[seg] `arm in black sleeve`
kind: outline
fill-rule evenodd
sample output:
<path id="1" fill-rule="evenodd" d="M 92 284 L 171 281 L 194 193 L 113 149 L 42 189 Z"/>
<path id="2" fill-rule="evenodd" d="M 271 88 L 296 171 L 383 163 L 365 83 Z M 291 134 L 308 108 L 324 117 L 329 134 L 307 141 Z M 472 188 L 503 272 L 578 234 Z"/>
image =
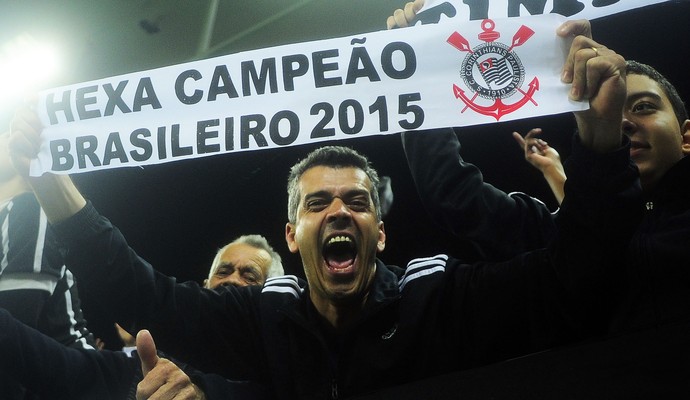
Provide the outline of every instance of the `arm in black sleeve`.
<path id="1" fill-rule="evenodd" d="M 461 239 L 471 240 L 486 260 L 507 260 L 522 252 L 545 247 L 553 235 L 555 228 L 552 215 L 544 203 L 522 193 L 508 194 L 483 181 L 483 176 L 477 167 L 464 161 L 460 155 L 460 143 L 452 128 L 441 130 L 402 133 L 403 146 L 411 173 L 420 196 L 427 210 L 435 222 Z"/>
<path id="2" fill-rule="evenodd" d="M 116 400 L 124 399 L 131 385 L 138 360 L 129 358 L 123 353 L 117 352 L 77 349 L 64 346 L 33 329 L 17 321 L 5 309 L 0 309 L 0 348 L 2 352 L 0 359 L 1 378 L 17 380 L 25 387 L 43 398 L 73 400 L 111 399 Z"/>
<path id="3" fill-rule="evenodd" d="M 643 209 L 638 170 L 629 155 L 629 140 L 624 137 L 624 145 L 612 153 L 598 154 L 584 147 L 577 136 L 574 140 L 573 151 L 565 165 L 568 178 L 565 187 L 565 197 L 557 218 L 558 235 L 551 249 L 551 256 L 562 281 L 583 300 L 580 304 L 580 317 L 589 322 L 596 332 L 605 326 L 625 284 L 625 268 L 627 252 L 631 238 L 641 218 Z"/>
<path id="4" fill-rule="evenodd" d="M 194 282 L 179 283 L 172 277 L 168 277 L 156 271 L 130 248 L 119 230 L 97 212 L 90 202 L 78 213 L 54 226 L 59 238 L 68 251 L 66 259 L 67 265 L 79 280 L 80 289 L 99 302 L 99 306 L 111 310 L 117 322 L 129 332 L 134 332 L 144 329 L 150 330 L 160 350 L 205 372 L 218 373 L 235 379 L 254 379 L 261 376 L 261 366 L 262 343 L 254 307 L 259 307 L 254 297 L 260 294 L 261 287 L 231 288 L 220 291 L 204 289 Z"/>
<path id="5" fill-rule="evenodd" d="M 65 269 L 63 255 L 53 231 L 33 194 L 28 192 L 13 197 L 0 213 L 0 220 L 6 228 L 0 234 L 3 243 L 1 251 L 7 263 L 0 274 L 0 306 L 6 309 L 17 319 L 51 337 L 64 345 L 82 348 L 93 348 L 94 340 L 87 328 L 80 307 L 79 297 L 72 274 Z"/>
<path id="6" fill-rule="evenodd" d="M 274 398 L 268 387 L 261 384 L 249 381 L 234 381 L 215 374 L 206 374 L 197 372 L 189 374 L 192 381 L 195 384 L 204 392 L 207 400 L 230 400 L 241 399 L 266 400 Z"/>
<path id="7" fill-rule="evenodd" d="M 482 362 L 494 361 L 573 341 L 604 335 L 612 312 L 621 296 L 621 286 L 625 285 L 624 275 L 621 271 L 625 266 L 628 244 L 638 222 L 641 205 L 637 167 L 630 161 L 628 145 L 608 154 L 596 154 L 576 143 L 571 161 L 565 199 L 556 221 L 559 229 L 553 242 L 545 248 L 524 253 L 506 262 L 454 266 L 446 269 L 454 275 L 446 280 L 453 289 L 449 293 L 455 296 L 440 302 L 449 305 L 450 319 L 457 324 L 459 332 L 469 332 L 465 336 L 472 338 L 468 356 Z"/>

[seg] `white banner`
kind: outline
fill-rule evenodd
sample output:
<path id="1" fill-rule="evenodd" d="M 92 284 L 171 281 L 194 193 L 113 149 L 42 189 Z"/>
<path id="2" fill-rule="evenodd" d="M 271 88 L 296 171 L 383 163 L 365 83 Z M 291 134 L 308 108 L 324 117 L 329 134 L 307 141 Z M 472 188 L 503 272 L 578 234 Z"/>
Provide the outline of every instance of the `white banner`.
<path id="1" fill-rule="evenodd" d="M 670 0 L 461 0 L 426 0 L 424 5 L 418 14 L 418 19 L 422 24 L 439 22 L 443 18 L 451 18 L 466 21 L 472 20 L 520 17 L 550 13 L 561 15 L 570 19 L 594 19 L 633 9 L 669 1 Z"/>
<path id="2" fill-rule="evenodd" d="M 241 53 L 53 89 L 40 93 L 38 110 L 45 127 L 41 152 L 32 165 L 32 176 L 46 172 L 73 173 L 118 167 L 148 165 L 219 154 L 399 132 L 405 130 L 474 125 L 585 109 L 587 104 L 568 101 L 568 86 L 561 83 L 559 77 L 569 44 L 554 33 L 565 18 L 553 15 L 467 22 L 448 21 L 406 29 L 378 32 L 343 38 L 295 44 Z"/>

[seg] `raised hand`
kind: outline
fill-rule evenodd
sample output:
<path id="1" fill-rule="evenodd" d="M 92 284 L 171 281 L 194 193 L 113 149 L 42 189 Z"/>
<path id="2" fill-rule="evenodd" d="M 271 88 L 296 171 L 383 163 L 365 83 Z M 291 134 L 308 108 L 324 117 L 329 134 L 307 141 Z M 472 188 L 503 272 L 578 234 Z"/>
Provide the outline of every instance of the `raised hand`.
<path id="1" fill-rule="evenodd" d="M 614 51 L 595 41 L 591 37 L 591 27 L 588 21 L 584 20 L 564 22 L 556 33 L 562 37 L 575 36 L 562 71 L 562 81 L 571 84 L 570 97 L 574 100 L 589 100 L 590 110 L 575 113 L 578 125 L 580 138 L 583 144 L 595 151 L 602 153 L 610 151 L 620 146 L 621 142 L 621 127 L 623 107 L 626 95 L 625 76 L 625 59 Z"/>
<path id="2" fill-rule="evenodd" d="M 138 384 L 136 396 L 137 400 L 150 399 L 161 400 L 165 399 L 186 400 L 206 400 L 204 393 L 197 386 L 193 384 L 188 376 L 178 367 L 172 362 L 164 358 L 160 358 L 157 353 L 155 343 L 150 333 L 146 330 L 142 330 L 137 335 L 136 339 L 137 349 L 142 365 L 143 380 Z"/>
<path id="3" fill-rule="evenodd" d="M 401 28 L 406 27 L 412 25 L 416 21 L 416 17 L 418 12 L 424 5 L 424 0 L 414 0 L 414 1 L 406 3 L 403 9 L 398 9 L 394 11 L 393 15 L 388 17 L 386 23 L 388 29 Z"/>
<path id="4" fill-rule="evenodd" d="M 550 147 L 546 141 L 536 137 L 538 135 L 542 133 L 542 129 L 536 128 L 529 131 L 527 135 L 523 138 L 518 132 L 513 132 L 513 136 L 518 144 L 524 152 L 525 158 L 530 164 L 542 172 L 554 195 L 559 205 L 564 197 L 564 185 L 566 177 L 559 153 L 554 148 Z"/>
<path id="5" fill-rule="evenodd" d="M 10 125 L 10 136 L 9 143 L 10 157 L 14 167 L 22 177 L 27 178 L 29 174 L 30 163 L 32 159 L 36 158 L 40 148 L 42 125 L 36 113 L 27 107 L 18 110 L 15 114 Z"/>

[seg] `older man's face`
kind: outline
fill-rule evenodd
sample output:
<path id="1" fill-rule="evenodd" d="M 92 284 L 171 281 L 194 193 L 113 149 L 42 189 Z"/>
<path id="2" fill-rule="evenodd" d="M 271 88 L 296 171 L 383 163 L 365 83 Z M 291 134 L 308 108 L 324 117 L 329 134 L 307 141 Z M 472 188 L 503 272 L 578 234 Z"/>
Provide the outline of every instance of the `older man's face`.
<path id="1" fill-rule="evenodd" d="M 385 248 L 385 235 L 383 223 L 378 221 L 371 196 L 372 183 L 362 170 L 355 168 L 334 168 L 319 166 L 308 169 L 299 180 L 300 197 L 295 224 L 286 224 L 286 240 L 291 251 L 300 253 L 312 296 L 312 301 L 332 303 L 356 301 L 367 293 L 374 276 L 376 254 Z"/>
<path id="2" fill-rule="evenodd" d="M 214 289 L 220 286 L 239 286 L 263 285 L 266 279 L 271 262 L 270 254 L 266 250 L 257 248 L 244 243 L 235 243 L 228 246 L 222 254 L 220 263 L 210 278 L 205 285 L 208 288 Z"/>

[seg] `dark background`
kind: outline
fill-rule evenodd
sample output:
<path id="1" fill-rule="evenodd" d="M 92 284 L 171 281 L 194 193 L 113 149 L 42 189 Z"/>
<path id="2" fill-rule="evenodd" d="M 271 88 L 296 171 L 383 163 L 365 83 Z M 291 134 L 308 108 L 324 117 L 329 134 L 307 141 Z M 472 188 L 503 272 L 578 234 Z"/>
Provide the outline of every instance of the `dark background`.
<path id="1" fill-rule="evenodd" d="M 286 272 L 302 276 L 300 259 L 288 252 L 284 239 L 287 197 L 285 183 L 289 167 L 320 143 L 280 149 L 222 155 L 141 168 L 120 169 L 76 175 L 74 179 L 88 198 L 121 229 L 132 247 L 158 270 L 181 280 L 203 281 L 216 249 L 240 235 L 255 232 L 266 236 L 283 258 Z M 450 238 L 431 223 L 412 184 L 401 147 L 399 135 L 384 135 L 336 142 L 355 148 L 368 156 L 379 173 L 390 177 L 395 198 L 391 211 L 385 219 L 387 246 L 381 257 L 386 263 L 404 266 L 410 258 L 444 252 L 470 260 L 475 256 L 466 246 Z M 690 98 L 688 71 L 690 2 L 676 2 L 656 5 L 592 21 L 594 38 L 626 57 L 653 65 L 676 85 L 684 98 Z M 539 198 L 555 210 L 555 202 L 540 174 L 526 163 L 510 132 L 516 130 L 524 134 L 532 127 L 544 128 L 544 138 L 559 151 L 563 159 L 567 158 L 574 126 L 571 114 L 459 129 L 463 156 L 480 167 L 487 181 L 505 191 L 522 191 Z M 114 341 L 104 310 L 93 312 L 89 307 L 89 299 L 84 299 L 88 318 L 93 330 L 112 348 Z M 404 2 L 389 3 L 390 7 L 376 10 L 375 20 L 382 23 L 394 8 L 401 7 Z"/>

